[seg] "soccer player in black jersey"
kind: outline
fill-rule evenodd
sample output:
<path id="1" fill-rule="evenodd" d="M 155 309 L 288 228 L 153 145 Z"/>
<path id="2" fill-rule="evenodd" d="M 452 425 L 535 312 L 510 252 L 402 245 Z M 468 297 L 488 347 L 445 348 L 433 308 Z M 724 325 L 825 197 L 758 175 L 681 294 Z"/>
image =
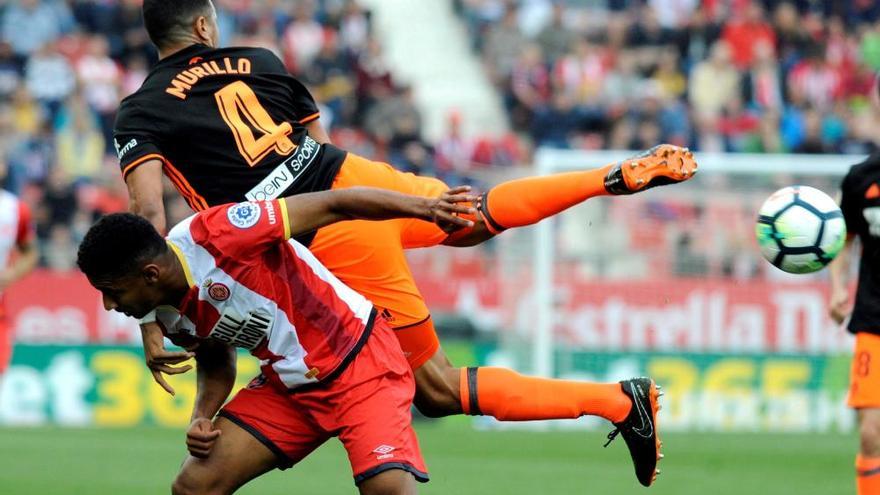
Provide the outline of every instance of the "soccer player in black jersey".
<path id="1" fill-rule="evenodd" d="M 861 163 L 851 167 L 841 184 L 840 205 L 847 226 L 848 236 L 845 247 L 829 265 L 831 292 L 829 307 L 831 317 L 840 325 L 849 317 L 848 330 L 857 336 L 851 370 L 848 404 L 858 412 L 860 447 L 856 459 L 856 483 L 858 495 L 872 495 L 880 493 L 880 153 L 874 153 Z M 857 236 L 862 245 L 856 295 L 854 305 L 850 298 L 849 276 L 853 242 Z"/>
<path id="2" fill-rule="evenodd" d="M 421 196 L 438 196 L 449 188 L 437 179 L 401 173 L 386 164 L 367 160 L 332 146 L 321 128 L 317 107 L 306 89 L 286 72 L 281 62 L 267 50 L 254 48 L 218 48 L 215 13 L 210 0 L 144 0 L 145 25 L 161 56 L 140 90 L 122 102 L 114 132 L 121 166 L 130 193 L 132 210 L 148 218 L 161 232 L 166 228 L 161 197 L 161 176 L 164 171 L 194 210 L 232 201 L 273 199 L 299 193 L 358 186 L 373 186 Z M 640 483 L 647 485 L 654 480 L 660 447 L 654 420 L 657 409 L 658 388 L 648 379 L 632 379 L 616 384 L 599 384 L 528 377 L 500 367 L 454 368 L 441 349 L 427 308 L 413 281 L 402 249 L 438 245 L 468 246 L 482 242 L 506 229 L 532 224 L 597 195 L 628 194 L 688 179 L 697 169 L 690 151 L 663 144 L 633 158 L 598 169 L 517 180 L 495 186 L 481 196 L 473 227 L 449 233 L 423 221 L 344 222 L 298 238 L 339 278 L 372 301 L 392 325 L 417 379 L 416 405 L 425 415 L 483 414 L 506 420 L 575 418 L 589 413 L 611 420 L 627 441 Z M 144 330 L 146 359 L 157 381 L 169 389 L 161 374 L 186 372 L 187 368 L 173 368 L 191 355 L 164 351 L 160 331 Z"/>

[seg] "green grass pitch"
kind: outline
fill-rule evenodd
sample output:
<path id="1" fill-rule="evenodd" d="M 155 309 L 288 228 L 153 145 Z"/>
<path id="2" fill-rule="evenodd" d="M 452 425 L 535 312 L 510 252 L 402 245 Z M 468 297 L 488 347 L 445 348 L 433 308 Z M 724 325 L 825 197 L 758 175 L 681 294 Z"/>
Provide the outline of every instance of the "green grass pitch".
<path id="1" fill-rule="evenodd" d="M 853 460 L 857 442 L 855 435 L 825 434 L 820 435 L 671 433 L 664 435 L 663 472 L 656 485 L 648 491 L 637 484 L 622 438 L 603 450 L 604 435 L 597 432 L 474 431 L 466 421 L 455 420 L 418 424 L 419 437 L 433 480 L 419 489 L 421 494 L 492 495 L 574 494 L 729 495 L 758 494 L 789 495 L 853 495 Z M 116 429 L 4 428 L 0 430 L 0 493 L 7 495 L 84 495 L 169 493 L 170 482 L 184 454 L 183 431 L 157 428 Z M 324 495 L 356 493 L 344 452 L 337 441 L 331 441 L 301 464 L 289 470 L 272 472 L 242 489 L 239 493 L 255 495 Z"/>

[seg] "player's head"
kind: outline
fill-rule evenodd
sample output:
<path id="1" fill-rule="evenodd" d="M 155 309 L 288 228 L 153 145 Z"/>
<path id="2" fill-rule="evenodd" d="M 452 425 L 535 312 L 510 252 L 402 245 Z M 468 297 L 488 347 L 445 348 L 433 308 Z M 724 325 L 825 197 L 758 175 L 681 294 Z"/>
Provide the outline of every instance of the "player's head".
<path id="1" fill-rule="evenodd" d="M 170 271 L 167 260 L 169 249 L 164 239 L 146 219 L 130 213 L 121 213 L 105 216 L 92 226 L 79 247 L 77 263 L 92 285 L 102 293 L 106 310 L 115 310 L 140 319 L 165 301 L 166 277 Z"/>
<path id="2" fill-rule="evenodd" d="M 219 34 L 214 6 L 211 0 L 143 0 L 143 14 L 145 26 L 152 42 L 162 51 L 180 45 L 186 45 L 194 43 L 202 43 L 212 47 L 217 47 L 219 42 Z"/>

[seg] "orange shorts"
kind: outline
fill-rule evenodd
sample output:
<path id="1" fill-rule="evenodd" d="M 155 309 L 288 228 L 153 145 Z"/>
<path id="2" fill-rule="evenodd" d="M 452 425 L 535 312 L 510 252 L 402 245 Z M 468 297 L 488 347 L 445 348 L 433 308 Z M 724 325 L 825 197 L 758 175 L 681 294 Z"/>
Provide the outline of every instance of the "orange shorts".
<path id="1" fill-rule="evenodd" d="M 397 219 L 379 222 L 357 220 L 341 222 L 319 229 L 309 249 L 325 266 L 346 284 L 372 301 L 396 332 L 412 369 L 419 367 L 439 350 L 439 341 L 430 318 L 430 313 L 414 281 L 403 249 L 439 245 L 449 236 L 433 223 L 412 219 Z M 424 197 L 436 197 L 449 188 L 440 180 L 401 172 L 384 163 L 371 161 L 349 153 L 332 185 L 332 189 L 341 189 L 358 186 L 376 187 Z"/>
<path id="2" fill-rule="evenodd" d="M 856 336 L 856 344 L 851 369 L 848 405 L 854 408 L 880 408 L 880 335 L 862 332 L 858 332 Z"/>

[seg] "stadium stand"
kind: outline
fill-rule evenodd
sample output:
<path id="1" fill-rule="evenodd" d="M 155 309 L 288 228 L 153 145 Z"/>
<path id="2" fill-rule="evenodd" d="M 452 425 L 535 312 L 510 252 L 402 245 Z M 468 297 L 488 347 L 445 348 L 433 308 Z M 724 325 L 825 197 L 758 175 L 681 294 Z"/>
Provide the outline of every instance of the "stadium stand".
<path id="1" fill-rule="evenodd" d="M 538 145 L 572 148 L 642 149 L 658 142 L 672 142 L 703 151 L 755 152 L 864 153 L 874 149 L 863 123 L 867 94 L 880 63 L 880 9 L 875 2 L 835 2 L 719 0 L 701 2 L 670 0 L 551 1 L 455 0 L 456 9 L 469 29 L 473 48 L 484 58 L 486 69 L 504 98 L 513 126 Z"/>
<path id="2" fill-rule="evenodd" d="M 323 120 L 337 144 L 356 153 L 388 161 L 405 170 L 436 175 L 452 183 L 472 182 L 529 162 L 534 147 L 643 149 L 659 142 L 672 142 L 703 151 L 862 153 L 874 150 L 865 96 L 880 65 L 880 9 L 870 2 L 607 0 L 451 0 L 504 104 L 515 132 L 501 136 L 468 135 L 460 130 L 467 109 L 450 112 L 443 137 L 430 143 L 422 132 L 422 117 L 411 88 L 393 75 L 374 30 L 370 11 L 356 0 L 309 0 L 295 1 L 217 0 L 223 43 L 258 45 L 273 49 L 322 102 Z M 43 266 L 62 271 L 72 269 L 75 247 L 96 215 L 126 208 L 126 192 L 118 174 L 111 132 L 118 101 L 138 88 L 156 57 L 141 24 L 139 0 L 16 0 L 0 5 L 0 155 L 8 170 L 5 187 L 21 195 L 36 211 Z M 676 224 L 682 216 L 673 214 L 662 229 L 638 229 L 638 215 L 619 215 L 629 225 L 620 228 L 664 241 L 664 248 L 651 263 L 669 273 L 754 274 L 759 262 L 737 262 L 734 248 L 712 249 L 727 233 L 711 234 L 696 240 Z M 748 238 L 749 214 L 715 201 L 695 216 L 712 230 L 716 217 L 737 217 L 738 240 Z M 438 258 L 454 265 L 472 266 L 474 254 L 459 253 L 442 257 L 415 257 L 415 263 L 436 264 Z M 685 248 L 694 252 L 694 267 L 675 266 L 671 252 Z M 187 207 L 169 190 L 171 221 L 187 216 Z M 655 206 L 641 200 L 611 207 L 637 213 Z M 646 239 L 630 238 L 628 244 L 638 246 Z M 491 246 L 480 255 L 493 256 Z"/>
<path id="3" fill-rule="evenodd" d="M 127 196 L 119 175 L 111 131 L 119 101 L 139 87 L 157 56 L 143 29 L 139 0 L 16 0 L 0 5 L 0 157 L 8 170 L 5 187 L 18 194 L 34 208 L 41 248 L 41 266 L 63 271 L 73 269 L 76 246 L 93 220 L 101 214 L 126 209 Z M 373 33 L 370 13 L 355 0 L 276 2 L 241 0 L 217 0 L 217 7 L 223 45 L 261 45 L 274 51 L 294 74 L 308 85 L 322 105 L 322 120 L 338 145 L 363 155 L 388 160 L 401 168 L 428 174 L 454 175 L 454 183 L 466 179 L 457 157 L 454 128 L 437 149 L 422 138 L 420 110 L 413 104 L 411 89 L 398 83 L 384 59 L 381 46 Z M 169 189 L 170 215 L 175 221 L 189 214 L 185 206 Z"/>

